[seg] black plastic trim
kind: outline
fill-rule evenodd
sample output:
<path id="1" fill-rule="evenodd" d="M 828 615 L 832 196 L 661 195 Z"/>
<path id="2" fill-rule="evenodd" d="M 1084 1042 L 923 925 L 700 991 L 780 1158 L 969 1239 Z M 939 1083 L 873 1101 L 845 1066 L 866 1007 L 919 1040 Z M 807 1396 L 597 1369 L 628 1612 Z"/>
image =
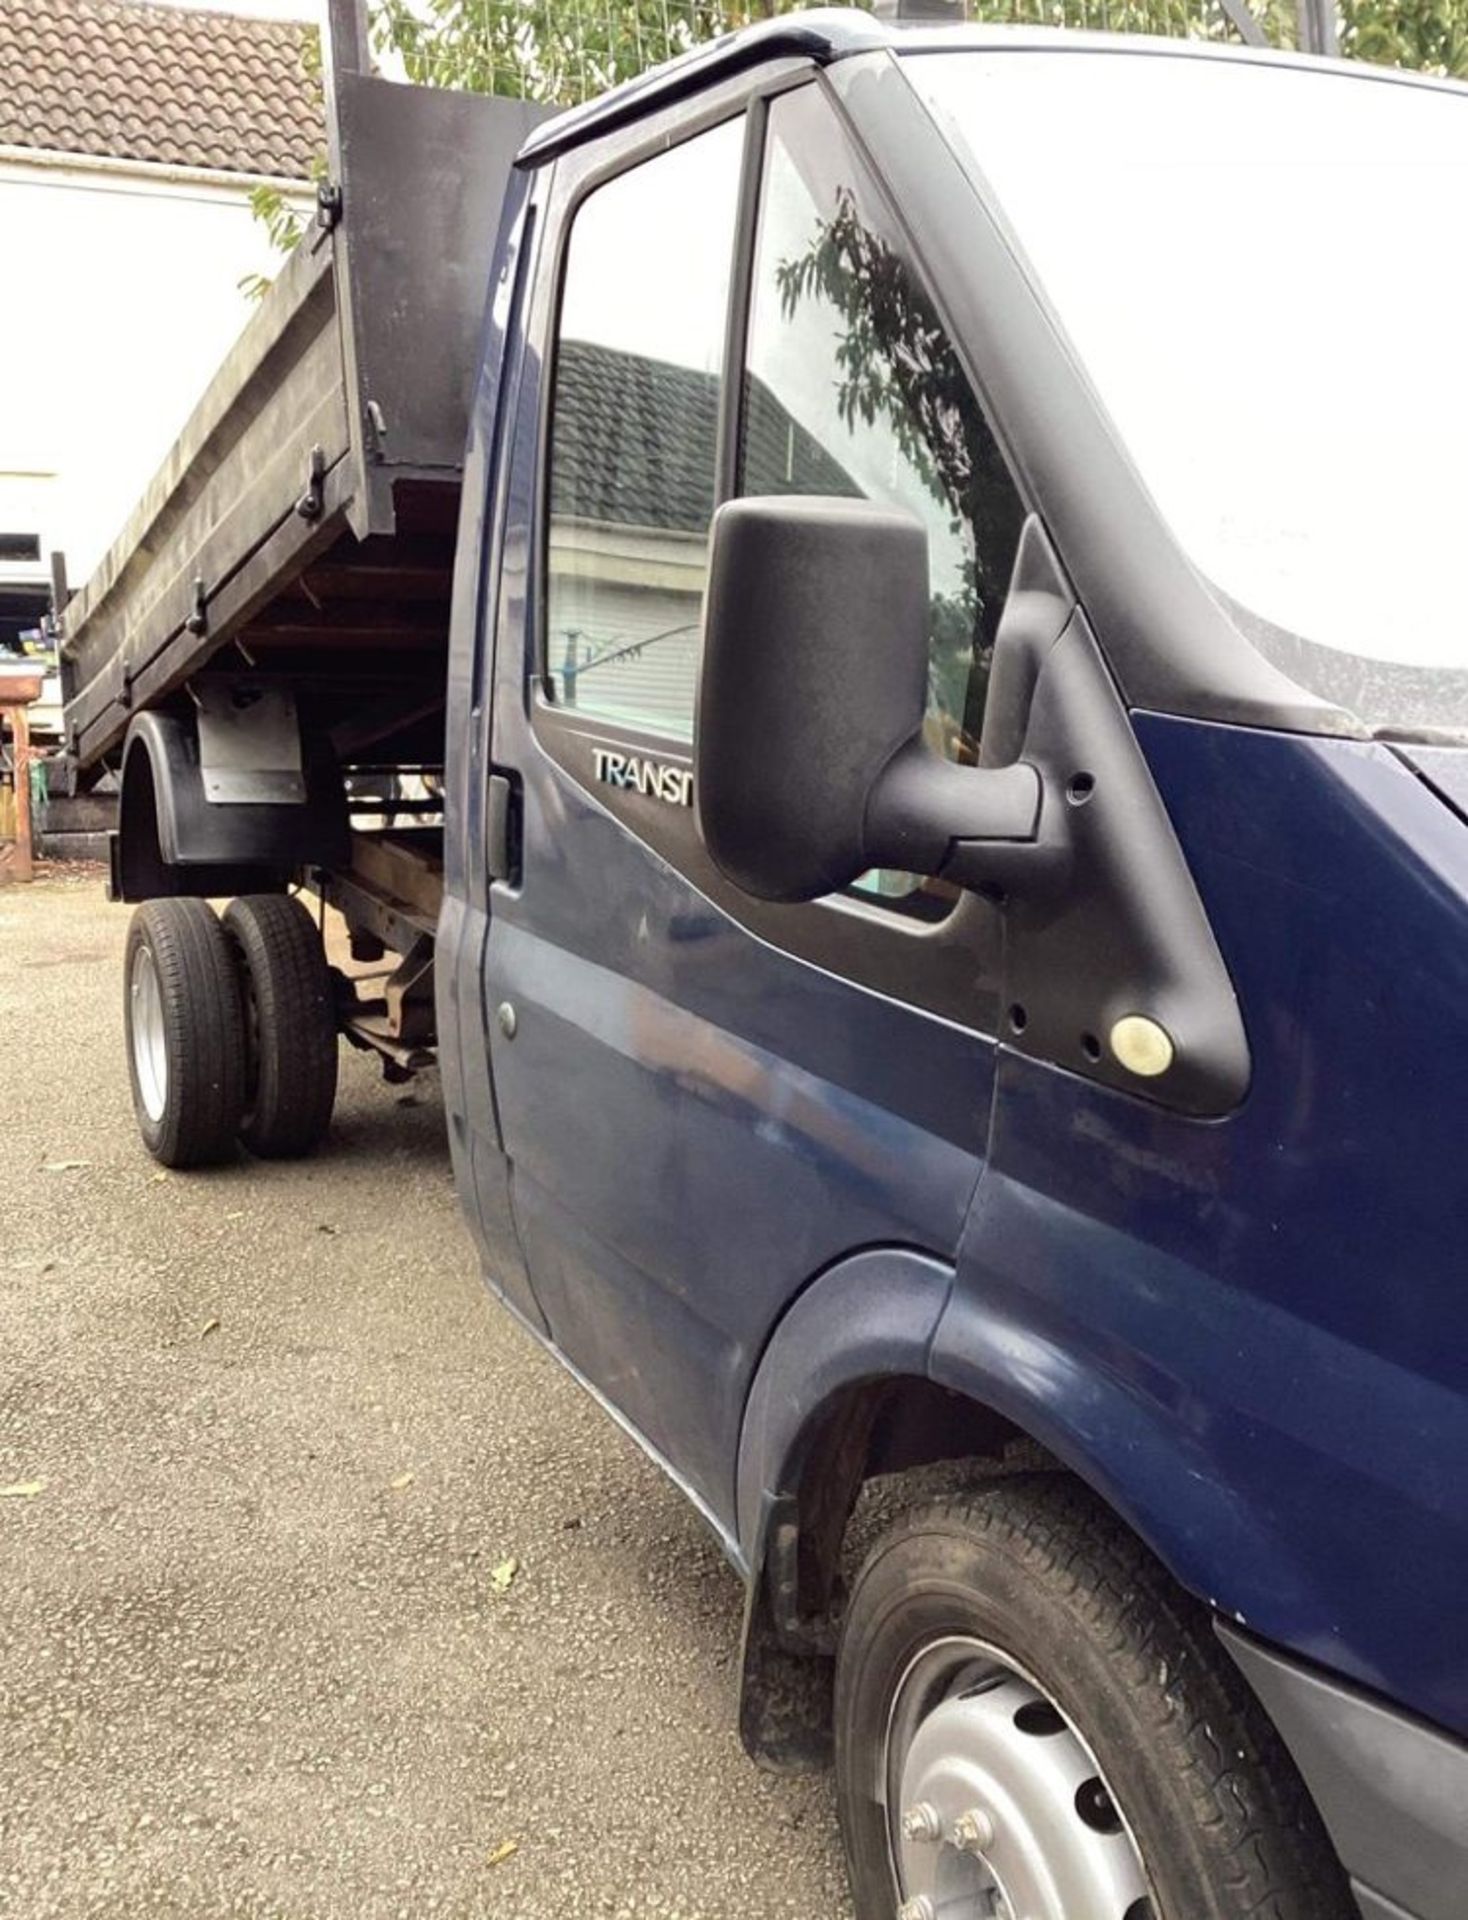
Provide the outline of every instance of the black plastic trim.
<path id="1" fill-rule="evenodd" d="M 520 883 L 523 839 L 523 800 L 519 773 L 497 769 L 490 774 L 488 782 L 485 834 L 488 870 L 491 880 L 515 887 Z"/>
<path id="2" fill-rule="evenodd" d="M 299 804 L 216 804 L 205 798 L 197 736 L 191 717 L 148 711 L 133 718 L 124 743 L 115 878 L 117 897 L 129 901 L 176 895 L 207 897 L 227 892 L 270 891 L 304 863 L 344 867 L 349 861 L 350 837 L 344 790 L 336 770 L 308 747 L 305 762 L 307 800 Z"/>
<path id="3" fill-rule="evenodd" d="M 1372 1698 L 1220 1621 L 1215 1623 L 1218 1636 L 1241 1669 L 1292 1754 L 1353 1884 L 1363 1915 L 1376 1920 L 1462 1920 L 1468 1891 L 1468 1745 Z"/>
<path id="4" fill-rule="evenodd" d="M 1203 906 L 1121 699 L 1082 610 L 1076 609 L 1061 636 L 1030 661 L 1004 661 L 1006 676 L 1033 685 L 1020 759 L 1042 775 L 1044 799 L 1037 844 L 976 843 L 943 870 L 965 884 L 995 887 L 1005 896 L 1003 985 L 1008 1047 L 1196 1117 L 1216 1117 L 1236 1108 L 1247 1092 L 1252 1062 L 1238 1001 Z M 1129 1072 L 1112 1051 L 1110 1038 L 1118 1020 L 1137 1015 L 1159 1024 L 1173 1045 L 1170 1065 L 1145 1079 Z"/>
<path id="5" fill-rule="evenodd" d="M 1462 817 L 1468 821 L 1468 746 L 1390 741 L 1391 748 L 1431 790 Z"/>
<path id="6" fill-rule="evenodd" d="M 851 52 L 888 45 L 889 37 L 869 16 L 855 11 L 832 10 L 805 14 L 798 19 L 786 17 L 723 36 L 655 68 L 559 116 L 531 135 L 521 148 L 518 165 L 538 165 L 577 146 L 686 100 L 717 84 L 785 58 L 824 64 Z"/>
<path id="7" fill-rule="evenodd" d="M 744 369 L 752 294 L 753 265 L 764 171 L 770 92 L 761 92 L 750 98 L 746 111 L 745 146 L 742 161 L 722 363 L 715 480 L 715 509 L 733 497 L 737 489 L 743 410 Z M 803 85 L 809 76 L 800 76 Z"/>

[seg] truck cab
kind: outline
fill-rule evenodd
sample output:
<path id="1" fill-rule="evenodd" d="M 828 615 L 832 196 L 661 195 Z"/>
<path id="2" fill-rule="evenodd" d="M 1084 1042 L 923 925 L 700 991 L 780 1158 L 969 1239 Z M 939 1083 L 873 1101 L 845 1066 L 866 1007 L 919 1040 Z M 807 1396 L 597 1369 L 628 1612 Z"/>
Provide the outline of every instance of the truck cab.
<path id="1" fill-rule="evenodd" d="M 1468 1554 L 1461 1142 L 1468 982 L 1467 659 L 1458 618 L 1425 591 L 1468 502 L 1420 375 L 1380 408 L 1344 385 L 1374 326 L 1403 301 L 1437 346 L 1463 318 L 1465 250 L 1432 224 L 1468 176 L 1468 102 L 1461 90 L 1280 57 L 1026 33 L 897 32 L 850 14 L 775 22 L 535 132 L 508 195 L 465 476 L 454 610 L 439 1028 L 456 1171 L 492 1286 L 686 1488 L 749 1583 L 742 1728 L 756 1753 L 788 1764 L 835 1751 L 858 1913 L 1126 1919 L 1254 1911 L 1388 1914 L 1448 1920 L 1468 1890 L 1468 1671 L 1459 1594 Z M 908 1519 L 848 1591 L 840 1543 L 865 1482 L 943 1460 L 973 1461 L 987 1491 Z M 1217 1799 L 1162 1811 L 1187 1714 L 1234 1728 Z M 1262 301 L 1299 344 L 1292 354 L 1248 336 Z"/>

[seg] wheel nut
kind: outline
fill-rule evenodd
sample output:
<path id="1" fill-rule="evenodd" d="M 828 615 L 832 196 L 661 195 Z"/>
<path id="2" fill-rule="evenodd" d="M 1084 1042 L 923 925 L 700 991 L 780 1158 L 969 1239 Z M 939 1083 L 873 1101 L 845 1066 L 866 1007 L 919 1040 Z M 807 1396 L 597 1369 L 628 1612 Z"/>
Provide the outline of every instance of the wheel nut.
<path id="1" fill-rule="evenodd" d="M 901 1823 L 903 1837 L 912 1842 L 934 1842 L 942 1838 L 942 1821 L 936 1810 L 929 1803 L 920 1803 L 904 1811 Z"/>
<path id="2" fill-rule="evenodd" d="M 931 1901 L 926 1895 L 918 1895 L 904 1902 L 898 1910 L 896 1920 L 936 1920 L 935 1910 Z"/>
<path id="3" fill-rule="evenodd" d="M 980 1853 L 992 1845 L 995 1837 L 994 1823 L 989 1815 L 983 1808 L 973 1807 L 961 1814 L 955 1822 L 952 1831 L 952 1843 L 958 1850 L 973 1854 Z"/>

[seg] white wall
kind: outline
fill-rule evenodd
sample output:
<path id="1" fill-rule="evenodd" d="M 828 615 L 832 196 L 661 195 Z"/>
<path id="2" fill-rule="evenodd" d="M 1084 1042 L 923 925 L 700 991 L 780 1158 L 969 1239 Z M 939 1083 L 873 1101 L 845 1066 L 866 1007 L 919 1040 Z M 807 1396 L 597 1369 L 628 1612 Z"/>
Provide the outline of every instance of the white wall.
<path id="1" fill-rule="evenodd" d="M 166 177 L 161 169 L 126 170 L 113 163 L 40 164 L 9 148 L 0 159 L 0 528 L 40 533 L 43 551 L 64 549 L 72 586 L 81 586 L 118 531 L 252 309 L 237 283 L 250 272 L 274 273 L 281 262 L 248 209 L 245 186 Z"/>

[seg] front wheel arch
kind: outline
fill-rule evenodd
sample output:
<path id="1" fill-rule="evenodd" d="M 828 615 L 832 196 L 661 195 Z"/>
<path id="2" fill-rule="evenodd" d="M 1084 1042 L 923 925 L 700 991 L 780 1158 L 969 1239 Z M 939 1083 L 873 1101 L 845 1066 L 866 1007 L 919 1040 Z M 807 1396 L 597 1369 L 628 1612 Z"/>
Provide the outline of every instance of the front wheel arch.
<path id="1" fill-rule="evenodd" d="M 892 1476 L 897 1484 L 943 1462 L 955 1462 L 969 1478 L 1020 1468 L 1064 1472 L 1062 1463 L 995 1409 L 944 1388 L 918 1373 L 865 1375 L 837 1387 L 807 1412 L 780 1458 L 778 1473 L 754 1510 L 742 1645 L 739 1713 L 741 1738 L 752 1758 L 771 1771 L 796 1772 L 827 1765 L 831 1757 L 832 1657 L 845 1598 L 843 1570 L 854 1515 L 864 1489 Z"/>

